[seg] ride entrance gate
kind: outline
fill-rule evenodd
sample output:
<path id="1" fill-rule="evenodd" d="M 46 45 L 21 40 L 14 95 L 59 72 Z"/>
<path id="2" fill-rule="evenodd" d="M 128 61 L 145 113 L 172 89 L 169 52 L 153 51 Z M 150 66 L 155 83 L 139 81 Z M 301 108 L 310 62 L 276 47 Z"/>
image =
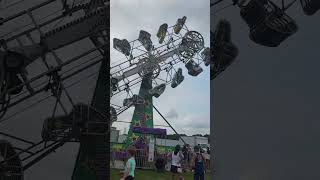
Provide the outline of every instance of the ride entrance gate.
<path id="1" fill-rule="evenodd" d="M 135 153 L 136 166 L 137 168 L 146 169 L 153 169 L 154 167 L 154 163 L 157 158 L 156 156 L 157 154 L 155 150 L 156 148 L 156 136 L 164 136 L 167 134 L 166 129 L 155 128 L 137 127 L 132 127 L 132 132 L 141 135 L 138 140 L 135 141 L 132 145 L 136 147 L 136 155 Z"/>
<path id="2" fill-rule="evenodd" d="M 136 168 L 141 169 L 153 169 L 153 164 L 155 163 L 149 162 L 148 161 L 148 150 L 146 149 L 138 149 L 137 148 L 135 157 L 136 163 Z"/>

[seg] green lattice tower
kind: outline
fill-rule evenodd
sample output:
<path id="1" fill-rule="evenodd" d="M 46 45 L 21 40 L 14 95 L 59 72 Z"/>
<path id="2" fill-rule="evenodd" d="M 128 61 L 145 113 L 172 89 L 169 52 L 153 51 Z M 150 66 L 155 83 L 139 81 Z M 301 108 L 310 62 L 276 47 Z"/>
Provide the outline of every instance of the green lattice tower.
<path id="1" fill-rule="evenodd" d="M 135 105 L 135 109 L 134 112 L 130 126 L 128 133 L 128 134 L 125 145 L 127 147 L 141 136 L 140 134 L 134 133 L 132 131 L 132 127 L 135 126 L 139 126 L 153 128 L 153 102 L 152 97 L 153 96 L 148 93 L 152 88 L 152 74 L 147 74 L 149 75 L 144 76 L 142 80 L 141 86 L 139 92 L 139 96 L 144 98 L 145 102 L 145 104 L 143 104 Z"/>
<path id="2" fill-rule="evenodd" d="M 80 139 L 80 146 L 72 177 L 72 180 L 105 180 L 109 179 L 110 169 L 109 165 L 110 147 L 109 141 L 110 137 L 109 133 L 105 133 L 107 134 L 103 136 L 89 135 L 82 135 Z M 102 62 L 100 67 L 99 74 L 91 104 L 92 107 L 101 112 L 109 116 L 109 105 L 110 101 L 109 90 L 110 90 L 109 85 L 109 59 L 104 58 Z M 105 57 L 109 57 L 108 53 Z M 109 132 L 110 128 L 108 125 Z M 106 120 L 109 121 L 109 119 Z"/>

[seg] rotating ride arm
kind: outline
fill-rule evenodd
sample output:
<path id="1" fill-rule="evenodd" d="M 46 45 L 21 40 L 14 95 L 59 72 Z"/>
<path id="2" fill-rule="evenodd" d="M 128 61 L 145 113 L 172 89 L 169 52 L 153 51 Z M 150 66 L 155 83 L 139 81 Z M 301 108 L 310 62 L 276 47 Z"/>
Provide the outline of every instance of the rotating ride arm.
<path id="1" fill-rule="evenodd" d="M 149 67 L 155 64 L 160 64 L 160 63 L 165 61 L 170 57 L 171 57 L 176 54 L 179 54 L 179 49 L 181 48 L 176 48 L 178 49 L 174 49 L 164 54 L 154 58 L 157 60 L 154 62 L 149 62 L 149 58 L 144 58 L 139 61 L 134 68 L 130 69 L 131 70 L 126 71 L 121 75 L 123 76 L 116 76 L 113 78 L 115 78 L 119 81 L 123 80 L 124 79 L 139 73 L 143 71 L 145 69 L 150 69 Z"/>

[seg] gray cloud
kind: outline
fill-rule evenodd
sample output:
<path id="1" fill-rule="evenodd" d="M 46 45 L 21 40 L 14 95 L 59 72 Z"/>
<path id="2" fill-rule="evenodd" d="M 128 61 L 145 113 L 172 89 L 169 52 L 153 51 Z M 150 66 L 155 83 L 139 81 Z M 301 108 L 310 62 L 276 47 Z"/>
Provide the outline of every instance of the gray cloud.
<path id="1" fill-rule="evenodd" d="M 178 114 L 176 110 L 172 109 L 165 115 L 167 117 L 165 118 L 170 118 L 177 119 L 178 118 Z"/>
<path id="2" fill-rule="evenodd" d="M 200 114 L 192 114 L 183 118 L 183 120 L 181 124 L 184 128 L 189 128 L 187 129 L 194 128 L 196 130 L 198 130 L 200 134 L 205 133 L 207 132 L 202 132 L 199 130 L 208 129 L 208 127 L 210 127 L 208 120 L 210 118 L 209 114 L 204 114 L 198 113 Z"/>

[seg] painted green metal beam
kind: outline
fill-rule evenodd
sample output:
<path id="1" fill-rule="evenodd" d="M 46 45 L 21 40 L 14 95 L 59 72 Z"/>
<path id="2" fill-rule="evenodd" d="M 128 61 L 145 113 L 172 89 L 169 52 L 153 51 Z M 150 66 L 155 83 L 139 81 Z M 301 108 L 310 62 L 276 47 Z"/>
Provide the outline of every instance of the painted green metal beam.
<path id="1" fill-rule="evenodd" d="M 148 93 L 152 88 L 152 74 L 147 74 L 149 75 L 144 76 L 142 80 L 141 86 L 139 92 L 139 96 L 143 98 L 145 102 L 146 103 L 142 104 L 135 105 L 135 108 L 127 138 L 126 143 L 126 147 L 133 143 L 141 136 L 137 134 L 132 132 L 132 127 L 135 126 L 139 126 L 153 128 L 153 101 L 152 97 L 153 96 Z"/>

